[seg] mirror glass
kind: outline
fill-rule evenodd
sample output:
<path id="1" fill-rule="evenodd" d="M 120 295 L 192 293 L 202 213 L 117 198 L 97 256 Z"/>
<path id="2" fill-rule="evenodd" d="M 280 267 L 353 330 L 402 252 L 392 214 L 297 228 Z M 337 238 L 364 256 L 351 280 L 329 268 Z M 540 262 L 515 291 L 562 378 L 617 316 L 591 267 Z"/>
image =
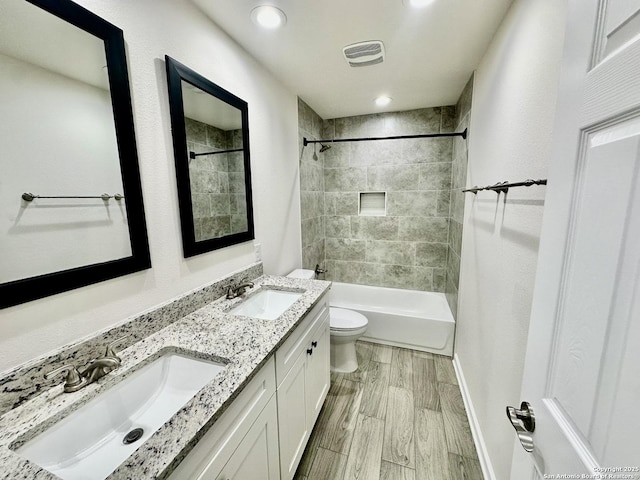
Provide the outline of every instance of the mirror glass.
<path id="1" fill-rule="evenodd" d="M 168 56 L 167 66 L 173 137 L 184 253 L 186 257 L 253 239 L 247 109 L 246 103 Z"/>
<path id="2" fill-rule="evenodd" d="M 71 1 L 23 0 L 3 0 L 0 5 L 0 164 L 3 174 L 0 180 L 0 204 L 3 212 L 0 223 L 0 307 L 13 305 L 146 268 L 150 266 L 138 167 L 122 31 Z"/>

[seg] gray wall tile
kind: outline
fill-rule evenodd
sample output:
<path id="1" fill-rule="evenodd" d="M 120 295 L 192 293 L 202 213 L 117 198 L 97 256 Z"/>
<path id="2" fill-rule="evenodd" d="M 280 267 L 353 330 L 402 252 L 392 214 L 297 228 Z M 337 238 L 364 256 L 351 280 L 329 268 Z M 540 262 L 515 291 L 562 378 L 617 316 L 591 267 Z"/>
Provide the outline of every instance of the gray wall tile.
<path id="1" fill-rule="evenodd" d="M 327 120 L 323 120 L 322 125 L 322 133 L 321 137 L 324 139 L 331 139 L 336 138 L 335 135 L 335 120 L 333 119 L 329 119 Z"/>
<path id="2" fill-rule="evenodd" d="M 446 268 L 433 268 L 433 292 L 445 292 L 446 286 Z"/>
<path id="3" fill-rule="evenodd" d="M 301 215 L 302 219 L 307 219 L 322 216 L 324 208 L 324 195 L 322 192 L 301 190 Z"/>
<path id="4" fill-rule="evenodd" d="M 206 140 L 209 145 L 217 149 L 226 149 L 232 144 L 228 142 L 227 132 L 210 125 L 205 125 L 206 131 Z"/>
<path id="5" fill-rule="evenodd" d="M 369 285 L 397 288 L 414 289 L 415 283 L 415 271 L 414 267 L 408 266 L 366 263 L 366 280 Z"/>
<path id="6" fill-rule="evenodd" d="M 433 273 L 434 269 L 427 267 L 415 267 L 415 279 L 414 288 L 418 290 L 430 291 L 434 291 Z"/>
<path id="7" fill-rule="evenodd" d="M 446 267 L 448 244 L 444 243 L 432 243 L 420 242 L 416 244 L 416 265 L 423 266 L 443 268 Z"/>
<path id="8" fill-rule="evenodd" d="M 226 215 L 230 214 L 230 199 L 229 194 L 211 194 L 210 196 L 211 210 L 213 215 Z"/>
<path id="9" fill-rule="evenodd" d="M 186 135 L 189 142 L 191 142 L 203 144 L 207 145 L 207 140 L 206 127 L 204 123 L 193 120 L 185 117 L 185 123 Z"/>
<path id="10" fill-rule="evenodd" d="M 325 192 L 340 191 L 360 191 L 366 189 L 367 173 L 367 168 L 354 168 L 349 167 L 345 168 L 325 168 L 324 172 Z"/>
<path id="11" fill-rule="evenodd" d="M 350 150 L 349 165 L 357 167 L 383 165 L 400 163 L 402 155 L 401 145 L 399 140 L 379 140 L 381 141 L 363 142 L 356 142 L 349 144 Z"/>
<path id="12" fill-rule="evenodd" d="M 461 223 L 454 219 L 450 219 L 449 236 L 449 245 L 452 250 L 459 256 L 461 256 L 462 236 L 462 230 L 463 228 Z"/>
<path id="13" fill-rule="evenodd" d="M 244 172 L 229 172 L 228 177 L 229 175 L 229 193 L 245 193 L 245 179 Z"/>
<path id="14" fill-rule="evenodd" d="M 385 127 L 387 135 L 413 135 L 440 132 L 441 116 L 441 109 L 437 107 L 435 108 L 429 108 L 400 112 L 395 112 L 387 114 Z"/>
<path id="15" fill-rule="evenodd" d="M 325 254 L 325 244 L 324 240 L 320 240 L 309 245 L 303 247 L 302 252 L 302 268 L 314 270 L 316 265 L 324 264 Z"/>
<path id="16" fill-rule="evenodd" d="M 303 142 L 304 137 L 311 140 L 319 140 L 322 134 L 323 121 L 311 107 L 299 98 L 298 103 L 298 118 L 300 162 L 300 194 L 302 225 L 302 262 L 303 268 L 314 268 L 316 264 L 324 264 L 325 256 L 325 227 L 326 221 L 324 209 L 324 164 L 325 154 L 320 154 L 318 144 L 311 144 L 304 147 Z"/>
<path id="17" fill-rule="evenodd" d="M 332 260 L 343 260 L 357 262 L 361 262 L 365 261 L 366 249 L 366 241 L 363 240 L 328 238 L 326 240 L 326 258 Z"/>
<path id="18" fill-rule="evenodd" d="M 366 268 L 368 264 L 364 263 L 339 261 L 333 260 L 327 260 L 325 264 L 327 269 L 326 279 L 333 281 L 346 283 L 367 284 L 366 277 Z"/>
<path id="19" fill-rule="evenodd" d="M 324 210 L 326 215 L 358 215 L 358 192 L 328 192 L 324 194 Z"/>
<path id="20" fill-rule="evenodd" d="M 347 216 L 327 216 L 326 219 L 325 230 L 326 238 L 351 238 L 351 217 Z"/>
<path id="21" fill-rule="evenodd" d="M 247 211 L 246 198 L 246 194 L 232 194 L 229 196 L 230 202 L 230 213 L 235 214 L 242 214 L 246 215 Z"/>
<path id="22" fill-rule="evenodd" d="M 407 139 L 401 141 L 402 157 L 402 162 L 407 164 L 414 163 L 431 163 L 436 162 L 451 161 L 453 149 L 453 139 L 449 137 L 443 138 Z"/>
<path id="23" fill-rule="evenodd" d="M 192 202 L 193 218 L 202 218 L 211 216 L 210 198 L 208 194 L 202 194 L 192 193 Z"/>
<path id="24" fill-rule="evenodd" d="M 456 117 L 455 124 L 458 125 L 461 121 L 461 119 L 469 113 L 471 109 L 472 103 L 473 88 L 474 76 L 472 75 L 468 81 L 462 92 L 460 97 L 456 105 Z"/>
<path id="25" fill-rule="evenodd" d="M 399 217 L 399 233 L 398 237 L 400 240 L 411 241 L 433 242 L 446 243 L 448 240 L 448 219 L 437 217 L 432 218 L 414 217 Z"/>
<path id="26" fill-rule="evenodd" d="M 420 188 L 426 190 L 433 190 L 450 189 L 451 185 L 451 163 L 428 163 L 420 166 L 419 183 Z"/>
<path id="27" fill-rule="evenodd" d="M 390 216 L 421 216 L 432 217 L 437 215 L 438 200 L 439 192 L 435 191 L 413 191 L 411 192 L 389 192 L 387 200 L 387 214 Z"/>
<path id="28" fill-rule="evenodd" d="M 201 225 L 201 236 L 200 240 L 228 235 L 231 231 L 231 218 L 228 214 L 227 216 L 221 216 L 205 218 L 200 219 Z"/>
<path id="29" fill-rule="evenodd" d="M 320 146 L 317 147 L 317 155 L 324 161 L 324 168 L 338 168 L 350 166 L 351 150 L 349 143 L 330 143 L 330 142 L 324 145 L 332 147 L 323 153 L 319 153 Z"/>
<path id="30" fill-rule="evenodd" d="M 248 229 L 248 221 L 246 215 L 231 215 L 231 233 L 235 233 L 246 232 Z"/>
<path id="31" fill-rule="evenodd" d="M 458 288 L 459 278 L 465 198 L 466 194 L 461 192 L 467 185 L 468 149 L 468 137 L 466 140 L 456 136 L 453 142 L 451 191 L 450 200 L 449 244 L 445 274 L 444 287 L 447 300 L 455 318 L 457 314 Z M 473 75 L 465 87 L 456 105 L 455 127 L 456 131 L 462 131 L 469 127 L 470 112 L 472 103 L 473 87 Z"/>
<path id="32" fill-rule="evenodd" d="M 371 240 L 398 240 L 398 231 L 399 219 L 395 217 L 374 217 L 360 216 L 358 217 L 351 217 L 351 236 L 355 238 Z"/>
<path id="33" fill-rule="evenodd" d="M 450 215 L 450 202 L 451 190 L 441 190 L 437 192 L 437 199 L 436 216 L 449 217 Z"/>
<path id="34" fill-rule="evenodd" d="M 421 165 L 398 165 L 393 166 L 367 167 L 367 188 L 370 190 L 405 191 L 419 189 Z"/>
<path id="35" fill-rule="evenodd" d="M 366 261 L 369 263 L 388 264 L 403 265 L 415 265 L 415 246 L 412 242 L 389 241 L 382 241 L 370 240 L 366 242 Z"/>
<path id="36" fill-rule="evenodd" d="M 324 168 L 316 163 L 309 163 L 300 168 L 300 185 L 301 191 L 311 191 L 324 192 Z"/>
<path id="37" fill-rule="evenodd" d="M 441 114 L 441 125 L 440 130 L 442 133 L 447 132 L 451 132 L 455 131 L 456 121 L 456 105 L 442 107 Z"/>
<path id="38" fill-rule="evenodd" d="M 450 282 L 457 287 L 459 284 L 460 262 L 460 258 L 452 249 L 448 249 L 447 270 L 447 277 Z"/>

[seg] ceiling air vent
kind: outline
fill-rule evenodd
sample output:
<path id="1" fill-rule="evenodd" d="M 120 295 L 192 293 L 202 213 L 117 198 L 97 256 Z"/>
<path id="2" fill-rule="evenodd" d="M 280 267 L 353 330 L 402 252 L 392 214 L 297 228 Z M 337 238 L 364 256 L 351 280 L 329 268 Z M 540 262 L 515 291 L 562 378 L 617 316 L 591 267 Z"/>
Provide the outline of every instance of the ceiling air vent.
<path id="1" fill-rule="evenodd" d="M 343 53 L 347 61 L 351 67 L 357 67 L 368 66 L 378 64 L 384 62 L 385 51 L 383 41 L 368 41 L 349 45 L 343 48 Z"/>

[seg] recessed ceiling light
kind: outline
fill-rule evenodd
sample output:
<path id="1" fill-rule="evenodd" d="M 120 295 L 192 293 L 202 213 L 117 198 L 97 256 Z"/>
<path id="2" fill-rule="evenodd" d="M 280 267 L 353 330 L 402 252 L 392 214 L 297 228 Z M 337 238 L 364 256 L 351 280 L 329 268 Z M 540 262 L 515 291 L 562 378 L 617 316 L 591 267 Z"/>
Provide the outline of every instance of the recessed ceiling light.
<path id="1" fill-rule="evenodd" d="M 392 100 L 390 97 L 386 96 L 380 96 L 375 99 L 375 104 L 378 106 L 382 107 L 388 105 L 391 101 Z"/>
<path id="2" fill-rule="evenodd" d="M 433 3 L 434 0 L 403 0 L 404 5 L 416 8 L 421 8 Z"/>
<path id="3" fill-rule="evenodd" d="M 254 8 L 251 12 L 251 17 L 255 24 L 267 29 L 276 29 L 286 24 L 287 17 L 284 12 L 275 6 L 267 5 L 262 5 Z"/>

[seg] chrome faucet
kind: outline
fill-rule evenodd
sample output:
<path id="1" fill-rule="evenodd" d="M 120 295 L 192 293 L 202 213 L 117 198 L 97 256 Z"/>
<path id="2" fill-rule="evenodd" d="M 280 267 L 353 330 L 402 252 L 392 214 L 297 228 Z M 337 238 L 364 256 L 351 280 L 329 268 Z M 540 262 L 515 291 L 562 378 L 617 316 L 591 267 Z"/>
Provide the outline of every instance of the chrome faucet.
<path id="1" fill-rule="evenodd" d="M 66 378 L 64 386 L 64 392 L 68 393 L 77 391 L 94 382 L 116 369 L 120 366 L 121 360 L 114 351 L 114 346 L 130 336 L 126 335 L 109 344 L 106 349 L 104 356 L 91 361 L 79 370 L 73 365 L 65 365 L 47 373 L 43 376 L 47 380 L 62 373 L 66 373 Z"/>
<path id="2" fill-rule="evenodd" d="M 229 286 L 226 297 L 228 299 L 232 299 L 237 297 L 245 293 L 247 288 L 251 288 L 255 285 L 251 282 L 246 282 L 246 279 L 242 279 L 239 284 L 235 286 L 231 285 Z"/>

